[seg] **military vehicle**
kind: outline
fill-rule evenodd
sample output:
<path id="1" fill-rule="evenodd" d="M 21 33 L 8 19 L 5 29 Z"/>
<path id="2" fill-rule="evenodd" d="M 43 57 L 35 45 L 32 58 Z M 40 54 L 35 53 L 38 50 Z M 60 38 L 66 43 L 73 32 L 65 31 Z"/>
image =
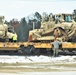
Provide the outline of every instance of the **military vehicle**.
<path id="1" fill-rule="evenodd" d="M 29 32 L 29 40 L 27 40 L 31 42 L 18 42 L 14 43 L 10 42 L 0 42 L 0 54 L 12 54 L 16 53 L 14 54 L 20 53 L 18 54 L 22 53 L 22 55 L 25 54 L 29 54 L 29 55 L 33 54 L 37 55 L 36 54 L 40 55 L 41 54 L 45 54 L 43 53 L 48 54 L 50 51 L 52 55 L 53 51 L 53 45 L 50 43 L 45 43 L 47 42 L 54 41 L 55 38 L 59 38 L 59 40 L 64 41 L 69 41 L 71 40 L 72 42 L 66 42 L 68 43 L 63 42 L 61 47 L 60 50 L 62 50 L 66 55 L 66 52 L 70 52 L 68 51 L 75 53 L 76 55 L 76 42 L 75 42 L 76 34 L 76 22 L 73 21 L 73 15 L 71 14 L 56 14 L 52 19 L 52 15 L 49 16 L 49 21 L 46 22 L 45 19 L 44 15 L 42 18 L 41 27 L 40 29 L 34 29 L 30 31 Z M 17 36 L 12 27 L 5 24 L 4 23 L 4 16 L 0 16 L 0 38 L 6 41 L 10 39 L 12 39 L 13 35 L 16 35 Z M 73 42 L 74 41 L 75 43 L 71 43 Z"/>
<path id="2" fill-rule="evenodd" d="M 40 29 L 36 29 L 29 31 L 29 41 L 37 41 L 35 42 L 39 41 L 41 42 L 42 41 L 51 42 L 49 41 L 54 41 L 55 38 L 59 38 L 60 41 L 70 41 L 75 42 L 76 35 L 75 31 L 76 33 L 76 23 L 73 18 L 74 18 L 73 15 L 74 14 L 61 13 L 63 14 L 58 14 L 54 15 L 54 16 L 53 18 L 51 14 L 49 17 L 49 21 L 46 22 L 45 20 L 45 16 L 42 17 L 41 28 Z"/>
<path id="3" fill-rule="evenodd" d="M 5 41 L 3 42 L 8 41 L 11 39 L 12 41 L 12 38 L 15 34 L 17 36 L 15 32 L 14 33 L 14 29 L 13 29 L 9 26 L 6 24 L 4 24 L 4 16 L 0 16 L 0 42 Z"/>

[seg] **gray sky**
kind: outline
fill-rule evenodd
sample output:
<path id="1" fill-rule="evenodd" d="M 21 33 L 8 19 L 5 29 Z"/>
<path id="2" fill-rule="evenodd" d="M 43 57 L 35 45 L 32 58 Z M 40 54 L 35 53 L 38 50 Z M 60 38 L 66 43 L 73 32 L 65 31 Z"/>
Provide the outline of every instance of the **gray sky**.
<path id="1" fill-rule="evenodd" d="M 26 17 L 31 14 L 36 12 L 36 11 L 40 13 L 41 15 L 43 12 L 47 12 L 48 14 L 52 12 L 52 13 L 56 14 L 54 13 L 72 13 L 75 8 L 76 10 L 76 1 L 74 0 L 66 0 L 68 1 L 64 0 L 65 1 L 59 0 L 0 0 L 0 15 L 4 15 L 6 20 L 8 21 L 12 19 L 13 18 L 17 18 L 19 20 L 24 17 Z"/>

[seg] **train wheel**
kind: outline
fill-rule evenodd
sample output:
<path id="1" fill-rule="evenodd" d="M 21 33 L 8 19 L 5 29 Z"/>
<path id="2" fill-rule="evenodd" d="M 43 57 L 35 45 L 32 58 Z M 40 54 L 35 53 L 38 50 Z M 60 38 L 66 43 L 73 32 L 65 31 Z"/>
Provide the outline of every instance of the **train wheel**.
<path id="1" fill-rule="evenodd" d="M 23 45 L 21 45 L 19 50 L 18 51 L 19 53 L 28 55 L 31 54 L 30 49 L 28 46 L 26 47 Z"/>
<path id="2" fill-rule="evenodd" d="M 25 50 L 24 45 L 21 45 L 19 50 L 17 51 L 23 54 L 24 52 L 25 54 Z"/>
<path id="3" fill-rule="evenodd" d="M 24 53 L 28 55 L 33 54 L 34 54 L 35 49 L 34 46 L 30 45 L 26 46 L 28 47 L 24 47 Z"/>
<path id="4" fill-rule="evenodd" d="M 36 49 L 32 52 L 36 55 L 39 55 L 40 53 L 40 49 Z"/>
<path id="5" fill-rule="evenodd" d="M 29 45 L 28 48 L 29 52 L 33 54 L 35 50 L 34 46 L 33 45 Z"/>

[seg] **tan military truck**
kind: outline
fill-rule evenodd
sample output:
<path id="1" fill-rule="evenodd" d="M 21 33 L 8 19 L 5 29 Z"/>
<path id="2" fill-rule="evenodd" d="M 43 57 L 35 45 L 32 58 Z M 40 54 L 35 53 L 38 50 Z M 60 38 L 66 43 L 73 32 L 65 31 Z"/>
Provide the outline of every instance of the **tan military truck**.
<path id="1" fill-rule="evenodd" d="M 49 16 L 49 20 L 47 23 L 44 18 L 46 17 L 42 17 L 41 28 L 40 29 L 36 29 L 29 31 L 29 41 L 46 41 L 51 42 L 49 41 L 54 41 L 55 38 L 58 38 L 62 41 L 75 41 L 76 33 L 75 34 L 76 30 L 76 23 L 73 19 L 73 14 L 61 13 L 63 14 L 58 14 L 54 15 L 55 17 L 54 16 L 55 20 L 53 20 L 52 16 Z"/>
<path id="2" fill-rule="evenodd" d="M 0 41 L 9 41 L 10 38 L 12 41 L 12 38 L 15 34 L 16 36 L 18 35 L 14 32 L 15 31 L 11 29 L 8 25 L 4 24 L 4 16 L 0 16 Z"/>

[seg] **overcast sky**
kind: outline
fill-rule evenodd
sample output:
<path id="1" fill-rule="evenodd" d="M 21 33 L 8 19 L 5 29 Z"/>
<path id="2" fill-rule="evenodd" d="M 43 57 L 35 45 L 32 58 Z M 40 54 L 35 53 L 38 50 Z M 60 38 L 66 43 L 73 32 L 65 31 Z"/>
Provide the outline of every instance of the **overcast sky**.
<path id="1" fill-rule="evenodd" d="M 65 1 L 59 0 L 0 0 L 0 15 L 4 15 L 6 20 L 8 21 L 14 18 L 17 18 L 19 20 L 24 17 L 26 17 L 31 14 L 36 12 L 36 11 L 40 13 L 41 15 L 43 12 L 47 12 L 48 14 L 52 12 L 52 13 L 56 14 L 54 13 L 72 13 L 75 8 L 76 10 L 76 1 L 74 0 L 63 0 Z"/>

